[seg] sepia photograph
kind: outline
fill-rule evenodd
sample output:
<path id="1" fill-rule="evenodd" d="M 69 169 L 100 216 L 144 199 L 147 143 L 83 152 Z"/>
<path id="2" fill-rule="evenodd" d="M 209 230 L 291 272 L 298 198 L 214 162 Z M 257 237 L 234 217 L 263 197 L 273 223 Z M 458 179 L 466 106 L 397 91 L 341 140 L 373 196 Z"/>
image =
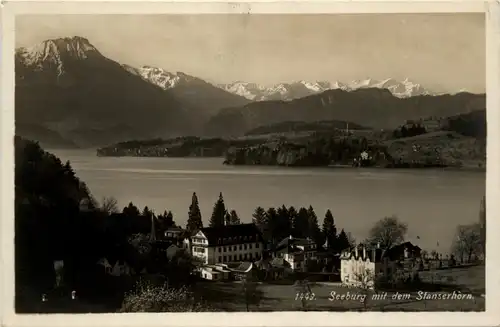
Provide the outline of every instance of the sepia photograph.
<path id="1" fill-rule="evenodd" d="M 24 14 L 15 16 L 15 39 L 14 234 L 15 284 L 14 305 L 16 314 L 215 312 L 485 312 L 486 287 L 486 156 L 487 149 L 486 56 L 486 16 L 484 12 L 458 13 L 381 13 L 123 14 Z"/>

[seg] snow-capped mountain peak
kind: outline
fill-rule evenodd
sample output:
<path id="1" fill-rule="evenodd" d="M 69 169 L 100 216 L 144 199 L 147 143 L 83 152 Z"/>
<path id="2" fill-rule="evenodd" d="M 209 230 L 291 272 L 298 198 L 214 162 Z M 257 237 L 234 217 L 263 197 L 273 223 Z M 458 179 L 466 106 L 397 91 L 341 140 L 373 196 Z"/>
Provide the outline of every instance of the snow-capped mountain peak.
<path id="1" fill-rule="evenodd" d="M 431 95 L 429 91 L 423 88 L 420 84 L 414 83 L 407 79 L 400 82 L 392 78 L 381 80 L 376 80 L 371 78 L 367 78 L 362 80 L 354 80 L 348 83 L 337 81 L 333 82 L 321 81 L 315 82 L 301 81 L 290 83 L 282 83 L 266 87 L 253 83 L 237 82 L 218 86 L 229 92 L 243 96 L 251 100 L 257 101 L 272 100 L 290 100 L 306 96 L 323 92 L 327 90 L 336 89 L 347 91 L 351 91 L 364 88 L 376 88 L 389 90 L 394 96 L 402 98 L 420 95 Z"/>
<path id="2" fill-rule="evenodd" d="M 27 67 L 31 67 L 37 70 L 43 70 L 47 68 L 55 68 L 60 76 L 64 71 L 64 62 L 69 59 L 72 60 L 83 60 L 96 55 L 101 56 L 98 50 L 85 38 L 77 36 L 73 37 L 69 37 L 47 40 L 31 47 L 20 48 L 16 50 L 16 57 Z"/>
<path id="3" fill-rule="evenodd" d="M 146 65 L 139 68 L 135 69 L 135 73 L 139 74 L 143 79 L 149 81 L 149 82 L 158 86 L 165 90 L 170 89 L 185 83 L 194 82 L 203 82 L 203 81 L 195 77 L 189 75 L 182 72 L 171 72 L 161 68 Z"/>

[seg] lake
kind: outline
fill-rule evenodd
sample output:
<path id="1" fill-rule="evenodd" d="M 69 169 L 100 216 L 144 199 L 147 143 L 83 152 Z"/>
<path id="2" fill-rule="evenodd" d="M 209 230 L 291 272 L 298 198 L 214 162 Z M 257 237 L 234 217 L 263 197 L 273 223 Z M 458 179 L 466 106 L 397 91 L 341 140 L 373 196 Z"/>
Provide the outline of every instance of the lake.
<path id="1" fill-rule="evenodd" d="M 147 206 L 159 214 L 168 209 L 173 212 L 176 223 L 185 226 L 192 193 L 197 192 L 204 224 L 208 225 L 213 205 L 222 191 L 227 209 L 235 209 L 243 222 L 250 222 L 254 209 L 258 206 L 267 207 L 284 205 L 297 207 L 313 205 L 321 226 L 326 209 L 331 209 L 338 230 L 343 228 L 359 241 L 363 240 L 374 223 L 385 216 L 396 215 L 408 224 L 408 240 L 428 250 L 435 249 L 443 253 L 449 252 L 456 226 L 478 221 L 480 201 L 485 192 L 485 172 L 438 170 L 409 170 L 322 168 L 297 168 L 250 166 L 224 166 L 221 158 L 173 158 L 97 157 L 94 151 L 84 150 L 48 150 L 65 161 L 69 159 L 77 175 L 86 183 L 97 200 L 110 195 L 118 200 L 120 207 L 124 207 L 131 201 L 140 208 Z"/>

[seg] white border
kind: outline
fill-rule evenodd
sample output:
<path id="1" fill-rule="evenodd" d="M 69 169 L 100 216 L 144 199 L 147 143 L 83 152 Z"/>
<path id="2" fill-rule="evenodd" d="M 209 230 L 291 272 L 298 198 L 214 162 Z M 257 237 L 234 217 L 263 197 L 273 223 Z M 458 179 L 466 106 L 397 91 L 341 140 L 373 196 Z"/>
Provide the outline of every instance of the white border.
<path id="1" fill-rule="evenodd" d="M 83 2 L 70 1 L 62 2 L 7 2 L 2 4 L 1 79 L 1 125 L 0 130 L 2 149 L 1 153 L 2 167 L 0 176 L 1 188 L 0 207 L 3 211 L 1 228 L 2 252 L 1 286 L 2 294 L 2 326 L 87 326 L 91 325 L 124 326 L 320 326 L 394 326 L 410 325 L 415 326 L 441 325 L 445 326 L 500 325 L 500 316 L 495 309 L 500 298 L 500 281 L 498 269 L 500 265 L 500 242 L 497 236 L 500 207 L 498 203 L 500 182 L 500 64 L 500 2 L 464 1 L 442 1 L 438 2 L 420 1 L 388 1 L 382 2 L 364 1 L 335 2 L 326 0 L 310 2 L 290 2 L 254 1 L 250 3 L 233 1 L 223 3 L 214 1 L 199 2 L 186 0 L 182 2 L 140 2 L 113 0 L 105 2 L 91 0 Z M 14 222 L 13 206 L 14 160 L 13 154 L 14 90 L 14 17 L 18 14 L 114 14 L 202 13 L 207 14 L 216 13 L 246 14 L 251 13 L 410 13 L 414 12 L 426 13 L 435 12 L 486 12 L 487 68 L 487 115 L 488 133 L 487 156 L 487 247 L 488 257 L 486 265 L 486 313 L 379 313 L 375 312 L 357 313 L 320 312 L 230 313 L 128 314 L 44 315 L 16 315 L 13 308 L 14 280 L 13 240 Z"/>

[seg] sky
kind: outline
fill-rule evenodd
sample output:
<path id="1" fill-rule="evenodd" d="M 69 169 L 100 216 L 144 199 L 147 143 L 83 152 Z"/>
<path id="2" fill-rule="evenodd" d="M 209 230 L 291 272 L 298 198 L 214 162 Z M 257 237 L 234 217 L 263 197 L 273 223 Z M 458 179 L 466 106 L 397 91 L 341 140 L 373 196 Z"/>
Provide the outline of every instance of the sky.
<path id="1" fill-rule="evenodd" d="M 74 36 L 84 36 L 104 55 L 123 64 L 138 66 L 146 65 L 160 67 L 173 72 L 179 71 L 202 78 L 213 83 L 230 83 L 236 81 L 253 82 L 265 85 L 301 80 L 314 81 L 348 81 L 367 78 L 380 79 L 393 78 L 399 80 L 409 79 L 433 91 L 446 92 L 465 90 L 472 92 L 485 92 L 486 53 L 485 48 L 485 14 L 467 13 L 449 14 L 382 14 L 238 15 L 43 15 L 16 16 L 16 47 L 34 45 L 47 39 Z"/>

